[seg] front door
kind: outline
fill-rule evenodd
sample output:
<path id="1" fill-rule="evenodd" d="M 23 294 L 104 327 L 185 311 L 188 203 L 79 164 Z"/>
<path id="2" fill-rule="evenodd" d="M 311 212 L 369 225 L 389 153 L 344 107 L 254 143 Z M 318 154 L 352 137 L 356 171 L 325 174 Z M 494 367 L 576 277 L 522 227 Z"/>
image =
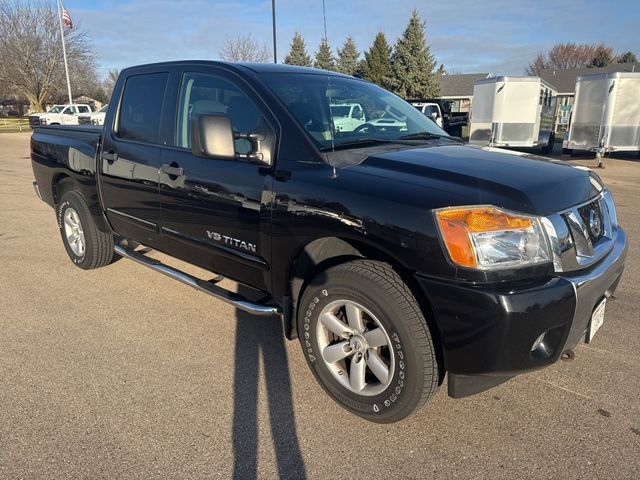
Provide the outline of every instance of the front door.
<path id="1" fill-rule="evenodd" d="M 159 226 L 161 213 L 158 185 L 161 160 L 160 131 L 163 106 L 169 76 L 169 72 L 152 72 L 126 77 L 118 114 L 109 119 L 110 125 L 106 125 L 100 161 L 100 182 L 102 202 L 106 210 L 106 215 L 115 231 L 124 237 L 156 248 L 160 246 Z"/>
<path id="2" fill-rule="evenodd" d="M 235 76 L 220 69 L 199 70 L 183 72 L 177 91 L 175 123 L 171 145 L 162 149 L 160 173 L 160 195 L 162 207 L 162 222 L 163 250 L 174 256 L 240 282 L 266 289 L 269 280 L 271 201 L 271 191 L 273 180 L 268 168 L 242 159 L 227 160 L 194 156 L 191 151 L 191 121 L 197 114 L 224 114 L 229 116 L 234 131 L 244 133 L 254 132 L 264 134 L 267 138 L 263 145 L 274 145 L 274 132 L 263 115 L 258 98 Z M 248 140 L 236 140 L 236 153 L 245 154 L 252 150 Z"/>

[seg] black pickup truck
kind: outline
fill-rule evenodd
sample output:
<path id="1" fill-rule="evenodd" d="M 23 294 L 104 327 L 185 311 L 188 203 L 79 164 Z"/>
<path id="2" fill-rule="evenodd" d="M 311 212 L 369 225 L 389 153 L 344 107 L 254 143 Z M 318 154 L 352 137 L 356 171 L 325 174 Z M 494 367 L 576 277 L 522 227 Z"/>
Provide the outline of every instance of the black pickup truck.
<path id="1" fill-rule="evenodd" d="M 469 121 L 469 112 L 453 112 L 450 101 L 443 99 L 414 99 L 407 101 L 424 114 L 431 118 L 449 134 L 453 136 L 462 137 L 462 128 L 468 125 Z"/>
<path id="2" fill-rule="evenodd" d="M 522 373 L 551 365 L 581 342 L 590 341 L 604 319 L 604 308 L 621 279 L 627 247 L 626 233 L 619 227 L 612 197 L 594 171 L 557 161 L 469 146 L 448 135 L 407 102 L 373 84 L 344 75 L 299 67 L 188 61 L 139 66 L 121 71 L 103 126 L 44 126 L 33 131 L 31 151 L 36 193 L 54 209 L 66 251 L 78 268 L 89 269 L 106 266 L 117 256 L 129 258 L 255 315 L 280 315 L 286 338 L 298 338 L 311 370 L 326 392 L 347 410 L 375 422 L 396 422 L 421 408 L 448 374 L 448 395 L 460 398 L 486 390 Z M 366 118 L 393 117 L 398 122 L 382 127 L 367 123 L 350 131 L 334 129 L 330 105 L 356 103 L 365 108 Z M 149 247 L 212 272 L 211 278 L 198 278 L 146 256 Z M 256 293 L 243 295 L 223 289 L 217 282 L 222 277 L 233 279 Z"/>

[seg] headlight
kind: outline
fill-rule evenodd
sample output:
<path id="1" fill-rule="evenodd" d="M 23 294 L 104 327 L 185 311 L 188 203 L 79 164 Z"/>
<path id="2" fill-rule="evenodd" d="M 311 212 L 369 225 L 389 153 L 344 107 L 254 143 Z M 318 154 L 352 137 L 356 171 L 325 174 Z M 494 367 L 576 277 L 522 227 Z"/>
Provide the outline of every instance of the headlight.
<path id="1" fill-rule="evenodd" d="M 47 125 L 47 119 L 45 118 L 41 118 L 40 120 L 40 124 L 45 125 Z"/>
<path id="2" fill-rule="evenodd" d="M 492 206 L 480 206 L 476 207 L 456 207 L 436 210 L 435 213 L 441 236 L 450 258 L 456 264 L 460 266 L 485 270 L 524 266 L 549 262 L 550 258 L 548 243 L 538 218 L 509 212 Z"/>

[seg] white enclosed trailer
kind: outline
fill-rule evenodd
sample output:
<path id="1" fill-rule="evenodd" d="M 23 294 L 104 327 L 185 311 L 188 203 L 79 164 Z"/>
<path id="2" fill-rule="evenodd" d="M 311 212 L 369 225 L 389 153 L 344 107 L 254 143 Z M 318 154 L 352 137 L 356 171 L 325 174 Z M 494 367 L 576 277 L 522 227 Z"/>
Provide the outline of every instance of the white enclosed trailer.
<path id="1" fill-rule="evenodd" d="M 615 72 L 581 76 L 576 79 L 575 98 L 568 134 L 563 143 L 563 153 L 570 153 L 574 150 L 595 151 L 599 158 L 604 154 L 617 151 L 640 151 L 640 72 Z"/>
<path id="2" fill-rule="evenodd" d="M 499 147 L 540 147 L 544 153 L 552 149 L 554 140 L 554 118 L 557 93 L 554 87 L 539 77 L 525 76 L 500 76 L 480 80 L 475 83 L 471 114 L 470 143 Z"/>

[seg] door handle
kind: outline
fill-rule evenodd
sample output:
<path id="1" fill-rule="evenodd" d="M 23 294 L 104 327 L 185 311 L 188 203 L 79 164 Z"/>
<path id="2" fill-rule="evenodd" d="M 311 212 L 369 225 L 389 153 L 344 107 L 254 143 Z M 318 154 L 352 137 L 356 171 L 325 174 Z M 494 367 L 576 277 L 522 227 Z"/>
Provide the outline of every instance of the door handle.
<path id="1" fill-rule="evenodd" d="M 182 167 L 180 167 L 172 165 L 163 164 L 161 167 L 161 171 L 166 174 L 170 176 L 177 177 L 182 176 L 184 175 L 184 171 Z"/>
<path id="2" fill-rule="evenodd" d="M 110 164 L 111 164 L 118 159 L 117 153 L 116 153 L 112 150 L 106 152 L 102 152 L 102 158 L 108 162 Z"/>

